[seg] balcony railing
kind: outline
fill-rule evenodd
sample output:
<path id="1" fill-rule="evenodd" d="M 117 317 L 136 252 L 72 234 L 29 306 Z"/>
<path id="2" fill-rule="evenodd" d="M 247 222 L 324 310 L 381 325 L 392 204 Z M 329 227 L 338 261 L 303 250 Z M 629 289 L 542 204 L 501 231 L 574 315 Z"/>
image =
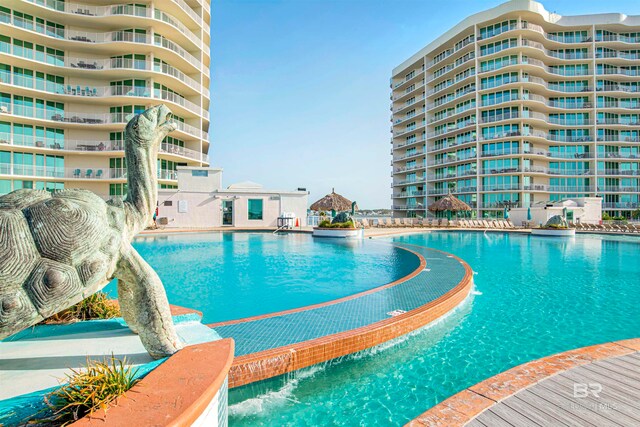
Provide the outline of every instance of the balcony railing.
<path id="1" fill-rule="evenodd" d="M 105 168 L 60 168 L 40 166 L 12 164 L 0 163 L 0 174 L 4 175 L 19 176 L 42 178 L 61 179 L 98 180 L 119 180 L 127 178 L 127 170 L 122 168 L 117 169 Z M 160 169 L 158 172 L 158 179 L 165 180 L 177 180 L 177 171 Z"/>
<path id="2" fill-rule="evenodd" d="M 608 186 L 597 186 L 597 191 L 600 192 L 611 192 L 632 193 L 638 193 L 640 189 L 640 187 L 638 186 L 620 186 L 610 185 Z"/>
<path id="3" fill-rule="evenodd" d="M 640 203 L 638 202 L 602 202 L 602 207 L 606 209 L 636 209 L 640 208 Z"/>
<path id="4" fill-rule="evenodd" d="M 124 141 L 88 141 L 61 139 L 55 139 L 42 137 L 19 135 L 17 136 L 4 133 L 0 133 L 0 147 L 4 144 L 25 147 L 32 147 L 64 151 L 81 152 L 124 151 Z M 160 148 L 160 153 L 165 153 L 172 154 L 203 162 L 208 163 L 209 159 L 207 155 L 198 151 L 162 142 Z"/>
<path id="5" fill-rule="evenodd" d="M 150 61 L 120 58 L 92 59 L 55 55 L 21 47 L 16 45 L 7 45 L 0 45 L 0 53 L 4 53 L 40 62 L 59 67 L 87 69 L 85 70 L 129 70 L 152 71 L 168 75 L 174 77 L 208 98 L 210 94 L 208 89 L 204 87 L 198 82 L 174 67 L 164 63 L 157 65 Z"/>
<path id="6" fill-rule="evenodd" d="M 97 113 L 86 113 L 63 111 L 38 108 L 35 106 L 29 106 L 13 105 L 5 103 L 0 103 L 0 114 L 11 114 L 24 117 L 68 123 L 93 125 L 114 124 L 125 124 L 135 115 L 132 113 L 107 113 L 101 114 Z M 200 129 L 179 121 L 175 121 L 177 129 L 181 131 L 202 139 L 208 140 L 208 134 Z"/>
<path id="7" fill-rule="evenodd" d="M 640 92 L 640 86 L 635 85 L 635 86 L 630 85 L 616 84 L 605 84 L 607 85 L 597 86 L 596 89 L 598 92 L 605 91 L 614 91 L 612 92 L 618 91 L 630 93 L 635 93 Z"/>
<path id="8" fill-rule="evenodd" d="M 175 93 L 164 90 L 151 89 L 146 87 L 130 86 L 117 86 L 85 87 L 60 84 L 30 77 L 26 77 L 9 73 L 0 72 L 0 82 L 31 89 L 57 94 L 86 97 L 110 97 L 123 96 L 155 98 L 171 101 L 197 114 L 209 119 L 209 113 L 194 103 Z"/>
<path id="9" fill-rule="evenodd" d="M 43 6 L 56 11 L 86 16 L 106 17 L 107 16 L 131 16 L 158 19 L 175 27 L 198 46 L 202 47 L 202 41 L 190 30 L 176 18 L 169 14 L 161 10 L 143 6 L 130 4 L 119 4 L 103 6 L 99 6 L 87 4 L 73 3 L 57 0 L 26 0 L 32 3 Z"/>
<path id="10" fill-rule="evenodd" d="M 620 142 L 640 142 L 640 136 L 626 135 L 606 135 L 602 136 L 597 136 L 597 141 Z"/>
<path id="11" fill-rule="evenodd" d="M 604 169 L 606 170 L 599 169 L 597 173 L 599 174 L 597 175 L 604 175 L 627 176 L 640 176 L 640 170 L 634 169 L 636 170 L 630 169 L 632 170 L 616 169 Z"/>
<path id="12" fill-rule="evenodd" d="M 125 42 L 137 43 L 147 45 L 151 44 L 169 49 L 180 56 L 195 67 L 208 75 L 209 73 L 208 67 L 204 66 L 200 61 L 177 44 L 160 35 L 156 34 L 153 38 L 147 34 L 142 34 L 124 31 L 102 32 L 87 32 L 55 27 L 43 24 L 11 15 L 5 12 L 0 12 L 0 23 L 5 23 L 54 38 L 85 43 L 96 43 L 94 44 Z"/>
<path id="13" fill-rule="evenodd" d="M 636 153 L 614 152 L 609 152 L 603 153 L 599 152 L 598 155 L 599 158 L 614 159 L 640 159 L 640 152 Z"/>

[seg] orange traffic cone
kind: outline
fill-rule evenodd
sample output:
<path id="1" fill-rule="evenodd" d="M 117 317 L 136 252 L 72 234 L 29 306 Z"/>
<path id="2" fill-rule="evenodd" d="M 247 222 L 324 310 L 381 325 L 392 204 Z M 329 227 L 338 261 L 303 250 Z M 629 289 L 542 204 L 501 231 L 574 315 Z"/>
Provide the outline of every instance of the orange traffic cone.
<path id="1" fill-rule="evenodd" d="M 296 218 L 295 227 L 299 227 L 299 218 Z"/>

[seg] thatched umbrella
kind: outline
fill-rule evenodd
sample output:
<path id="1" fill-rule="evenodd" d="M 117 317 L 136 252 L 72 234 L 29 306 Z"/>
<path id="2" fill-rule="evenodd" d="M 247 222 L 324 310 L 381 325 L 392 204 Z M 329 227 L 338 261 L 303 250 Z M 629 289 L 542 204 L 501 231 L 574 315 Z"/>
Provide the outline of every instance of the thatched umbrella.
<path id="1" fill-rule="evenodd" d="M 325 196 L 311 205 L 310 209 L 317 212 L 326 211 L 334 211 L 338 212 L 343 211 L 352 211 L 352 201 L 346 198 L 339 194 L 335 193 L 335 189 L 332 189 L 332 193 Z M 355 207 L 354 205 L 354 210 L 358 210 L 357 204 Z"/>
<path id="2" fill-rule="evenodd" d="M 442 211 L 447 211 L 450 217 L 450 212 L 471 211 L 471 207 L 451 194 L 450 192 L 448 195 L 438 200 L 434 203 L 429 206 L 428 209 L 433 212 Z"/>

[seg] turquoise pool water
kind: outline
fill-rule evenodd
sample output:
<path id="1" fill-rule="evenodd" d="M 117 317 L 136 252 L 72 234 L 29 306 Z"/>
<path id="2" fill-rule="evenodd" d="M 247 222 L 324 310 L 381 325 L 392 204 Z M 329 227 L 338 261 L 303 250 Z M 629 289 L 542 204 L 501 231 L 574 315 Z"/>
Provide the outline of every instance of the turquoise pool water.
<path id="1" fill-rule="evenodd" d="M 133 245 L 153 267 L 163 281 L 170 303 L 203 311 L 203 323 L 209 323 L 252 316 L 324 302 L 356 293 L 397 280 L 415 270 L 419 264 L 419 258 L 407 251 L 370 241 L 348 242 L 335 239 L 315 239 L 305 234 L 274 235 L 270 233 L 220 233 L 182 234 L 137 238 Z M 116 294 L 115 281 L 105 289 L 112 294 Z"/>
<path id="2" fill-rule="evenodd" d="M 376 349 L 306 369 L 290 376 L 230 390 L 230 426 L 402 425 L 425 410 L 468 386 L 524 362 L 577 347 L 640 336 L 640 239 L 620 236 L 578 236 L 569 240 L 497 233 L 436 233 L 398 237 L 396 241 L 426 246 L 453 253 L 468 262 L 475 272 L 476 291 L 462 306 L 442 320 L 431 326 Z"/>

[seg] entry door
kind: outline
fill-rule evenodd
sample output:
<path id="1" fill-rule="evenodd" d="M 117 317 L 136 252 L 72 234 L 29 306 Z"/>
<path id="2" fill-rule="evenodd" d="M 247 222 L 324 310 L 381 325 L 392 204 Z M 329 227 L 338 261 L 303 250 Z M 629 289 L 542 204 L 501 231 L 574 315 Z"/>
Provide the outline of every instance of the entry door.
<path id="1" fill-rule="evenodd" d="M 231 226 L 233 225 L 233 200 L 223 200 L 222 205 L 223 210 L 222 221 L 222 226 L 226 225 Z"/>

